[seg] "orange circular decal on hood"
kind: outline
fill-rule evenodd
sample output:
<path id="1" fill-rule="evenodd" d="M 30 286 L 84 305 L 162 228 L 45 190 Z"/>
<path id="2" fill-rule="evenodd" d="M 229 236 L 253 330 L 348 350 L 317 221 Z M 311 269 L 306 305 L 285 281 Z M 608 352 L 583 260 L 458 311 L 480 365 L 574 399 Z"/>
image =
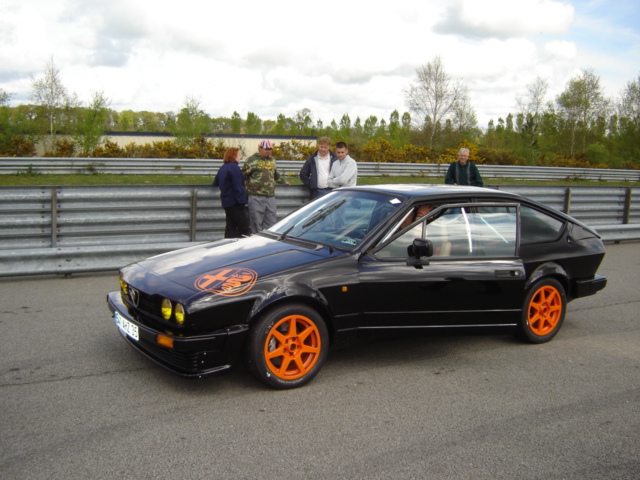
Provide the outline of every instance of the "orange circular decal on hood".
<path id="1" fill-rule="evenodd" d="M 202 291 L 207 291 L 219 295 L 232 297 L 241 295 L 249 291 L 253 287 L 259 275 L 253 270 L 246 268 L 222 268 L 205 274 L 199 277 L 194 284 L 195 288 Z"/>

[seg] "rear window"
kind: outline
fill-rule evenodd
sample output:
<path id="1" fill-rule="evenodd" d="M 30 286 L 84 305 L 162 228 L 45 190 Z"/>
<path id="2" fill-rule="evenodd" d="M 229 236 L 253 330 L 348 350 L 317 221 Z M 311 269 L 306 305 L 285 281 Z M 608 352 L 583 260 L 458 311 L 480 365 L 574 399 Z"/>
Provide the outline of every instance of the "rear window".
<path id="1" fill-rule="evenodd" d="M 530 207 L 522 205 L 520 210 L 521 214 L 521 243 L 523 244 L 548 242 L 555 241 L 558 237 L 565 223 L 557 219 Z"/>

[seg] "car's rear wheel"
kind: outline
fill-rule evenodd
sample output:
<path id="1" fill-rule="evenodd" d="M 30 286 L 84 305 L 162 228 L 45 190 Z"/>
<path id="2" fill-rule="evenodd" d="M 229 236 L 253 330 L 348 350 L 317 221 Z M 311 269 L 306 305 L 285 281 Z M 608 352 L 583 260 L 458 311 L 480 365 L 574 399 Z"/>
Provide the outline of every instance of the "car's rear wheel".
<path id="1" fill-rule="evenodd" d="M 328 333 L 326 325 L 319 314 L 311 308 L 302 304 L 288 304 L 276 308 L 266 313 L 255 322 L 251 329 L 248 345 L 247 359 L 250 370 L 261 380 L 273 387 L 281 389 L 295 388 L 304 385 L 313 379 L 322 367 L 328 353 Z"/>
<path id="2" fill-rule="evenodd" d="M 520 336 L 533 343 L 541 343 L 548 342 L 557 334 L 563 323 L 566 309 L 566 295 L 563 286 L 556 280 L 552 278 L 546 278 L 535 283 L 529 290 L 524 302 L 523 314 L 519 328 Z"/>

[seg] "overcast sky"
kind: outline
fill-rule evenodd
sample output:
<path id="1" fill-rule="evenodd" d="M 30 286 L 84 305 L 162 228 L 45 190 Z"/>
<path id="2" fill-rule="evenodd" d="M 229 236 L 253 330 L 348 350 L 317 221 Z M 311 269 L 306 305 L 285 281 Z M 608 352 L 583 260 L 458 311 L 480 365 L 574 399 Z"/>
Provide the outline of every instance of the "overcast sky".
<path id="1" fill-rule="evenodd" d="M 590 69 L 599 76 L 606 95 L 616 100 L 628 82 L 636 80 L 640 73 L 640 0 L 357 0 L 291 1 L 221 0 L 0 0 L 0 88 L 13 95 L 11 105 L 28 103 L 33 80 L 41 78 L 52 55 L 66 89 L 88 103 L 93 91 L 102 91 L 114 110 L 180 111 L 188 96 L 199 100 L 202 110 L 214 117 L 253 112 L 266 121 L 282 113 L 289 117 L 305 107 L 311 110 L 314 122 L 321 118 L 325 125 L 347 113 L 353 122 L 359 115 L 362 121 L 371 115 L 388 120 L 392 110 L 407 111 L 403 91 L 415 78 L 416 68 L 440 56 L 449 75 L 465 81 L 481 127 L 516 110 L 516 99 L 526 95 L 528 85 L 539 76 L 549 81 L 548 100 L 553 100 L 582 69 Z"/>

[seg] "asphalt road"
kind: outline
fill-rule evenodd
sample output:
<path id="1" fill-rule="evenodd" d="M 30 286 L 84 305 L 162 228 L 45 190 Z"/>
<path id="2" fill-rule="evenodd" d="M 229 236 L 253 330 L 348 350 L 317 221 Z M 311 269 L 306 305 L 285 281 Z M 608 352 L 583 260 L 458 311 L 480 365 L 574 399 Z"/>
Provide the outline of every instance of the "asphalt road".
<path id="1" fill-rule="evenodd" d="M 347 349 L 332 352 L 324 369 L 308 387 L 289 391 L 274 391 L 262 386 L 243 370 L 198 381 L 177 378 L 150 363 L 121 340 L 105 304 L 105 293 L 118 288 L 117 274 L 89 276 L 0 280 L 0 478 L 7 479 L 272 479 L 289 478 L 342 479 L 640 479 L 640 243 L 610 245 L 601 271 L 609 278 L 608 287 L 597 295 L 570 303 L 563 329 L 551 343 L 536 346 L 519 343 L 510 333 L 465 331 L 454 335 L 416 336 L 361 342 Z"/>

